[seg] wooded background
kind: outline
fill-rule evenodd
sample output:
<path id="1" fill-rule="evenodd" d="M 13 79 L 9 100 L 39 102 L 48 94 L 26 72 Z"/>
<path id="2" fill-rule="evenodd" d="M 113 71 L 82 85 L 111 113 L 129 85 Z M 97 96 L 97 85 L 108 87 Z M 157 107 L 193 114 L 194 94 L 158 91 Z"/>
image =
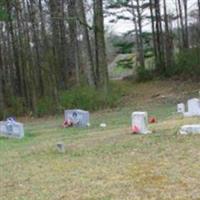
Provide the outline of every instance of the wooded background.
<path id="1" fill-rule="evenodd" d="M 51 97 L 54 107 L 59 109 L 60 105 L 60 91 L 70 91 L 74 86 L 79 87 L 86 85 L 109 96 L 109 81 L 107 65 L 108 58 L 106 54 L 106 43 L 104 23 L 105 18 L 111 16 L 115 16 L 117 20 L 121 19 L 126 20 L 131 20 L 133 23 L 133 30 L 126 35 L 131 35 L 133 47 L 131 51 L 136 54 L 137 60 L 136 62 L 138 74 L 145 77 L 150 73 L 156 76 L 167 77 L 184 74 L 190 77 L 200 75 L 200 0 L 192 1 L 196 5 L 194 9 L 189 11 L 189 4 L 190 0 L 172 0 L 176 8 L 173 12 L 169 12 L 170 6 L 169 1 L 163 0 L 94 0 L 92 1 L 86 0 L 0 0 L 0 7 L 0 110 L 1 116 L 5 116 L 6 110 L 10 115 L 9 108 L 21 109 L 26 113 L 30 112 L 37 113 L 38 102 L 45 97 Z M 146 61 L 147 55 L 152 58 L 154 67 L 150 70 Z M 146 21 L 150 24 L 151 30 L 147 32 L 143 28 Z M 123 14 L 122 9 L 132 15 Z"/>

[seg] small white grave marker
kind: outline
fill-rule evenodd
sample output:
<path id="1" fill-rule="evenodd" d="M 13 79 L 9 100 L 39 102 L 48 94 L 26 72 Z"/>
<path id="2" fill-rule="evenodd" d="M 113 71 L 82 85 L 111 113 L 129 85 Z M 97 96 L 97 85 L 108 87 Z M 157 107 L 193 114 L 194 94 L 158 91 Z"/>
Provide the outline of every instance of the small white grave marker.
<path id="1" fill-rule="evenodd" d="M 181 132 L 179 133 L 183 135 L 192 134 L 200 134 L 200 124 L 195 124 L 191 125 L 186 125 L 182 126 L 179 132 Z"/>
<path id="2" fill-rule="evenodd" d="M 67 120 L 71 122 L 73 126 L 78 127 L 87 127 L 89 123 L 90 125 L 89 118 L 89 112 L 87 111 L 75 109 L 76 110 L 65 110 L 64 114 L 64 118 L 66 122 Z"/>
<path id="3" fill-rule="evenodd" d="M 184 113 L 185 111 L 185 104 L 184 103 L 181 103 L 177 104 L 177 112 L 180 113 Z"/>
<path id="4" fill-rule="evenodd" d="M 101 123 L 100 126 L 102 128 L 106 128 L 107 124 L 106 126 L 106 123 Z"/>
<path id="5" fill-rule="evenodd" d="M 149 131 L 148 130 L 148 116 L 147 112 L 133 112 L 132 115 L 132 129 L 136 128 L 134 129 L 136 129 L 138 133 L 147 134 L 151 132 Z"/>
<path id="6" fill-rule="evenodd" d="M 13 121 L 9 121 L 9 120 L 7 121 L 1 121 L 0 124 L 0 135 L 5 137 L 16 138 L 20 139 L 24 137 L 24 131 L 23 124 L 18 122 Z"/>

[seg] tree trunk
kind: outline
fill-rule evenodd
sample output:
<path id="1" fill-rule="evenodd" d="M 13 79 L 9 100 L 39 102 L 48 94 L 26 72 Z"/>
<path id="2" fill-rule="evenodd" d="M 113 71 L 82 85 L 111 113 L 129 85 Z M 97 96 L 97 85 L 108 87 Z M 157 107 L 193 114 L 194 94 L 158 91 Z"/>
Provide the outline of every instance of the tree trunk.
<path id="1" fill-rule="evenodd" d="M 198 0 L 198 11 L 199 21 L 199 25 L 200 23 L 200 0 Z"/>
<path id="2" fill-rule="evenodd" d="M 154 17 L 155 18 L 154 12 L 153 8 L 154 10 L 155 4 L 154 5 L 153 0 L 150 0 L 150 7 L 151 21 L 152 34 L 153 38 L 153 46 L 155 59 L 155 63 L 158 63 L 157 49 L 156 38 L 155 27 L 154 23 L 155 25 L 155 21 Z"/>
<path id="3" fill-rule="evenodd" d="M 60 30 L 60 55 L 59 59 L 61 60 L 61 70 L 60 68 L 61 73 L 61 77 L 63 77 L 63 88 L 66 89 L 68 85 L 68 77 L 69 79 L 68 70 L 68 57 L 67 57 L 69 53 L 68 52 L 68 45 L 66 35 L 66 28 L 65 17 L 66 19 L 65 10 L 65 0 L 61 0 L 60 7 L 60 18 L 59 22 Z"/>
<path id="4" fill-rule="evenodd" d="M 96 68 L 97 80 L 97 84 L 98 88 L 101 88 L 106 94 L 108 91 L 108 73 L 107 64 L 106 51 L 104 33 L 104 27 L 103 8 L 103 0 L 94 0 L 94 26 L 95 40 L 95 44 Z"/>
<path id="5" fill-rule="evenodd" d="M 158 57 L 157 70 L 161 73 L 165 73 L 166 68 L 165 70 L 164 54 L 164 53 L 163 36 L 161 20 L 160 7 L 160 0 L 155 0 L 155 8 L 156 24 L 156 44 L 158 48 Z"/>
<path id="6" fill-rule="evenodd" d="M 14 62 L 16 70 L 16 82 L 15 87 L 16 95 L 17 93 L 20 97 L 22 94 L 22 86 L 23 88 L 22 84 L 20 70 L 19 58 L 17 46 L 16 41 L 15 35 L 14 33 L 13 22 L 11 14 L 12 6 L 10 1 L 8 0 L 6 0 L 6 5 L 8 16 L 9 34 L 10 32 L 12 42 L 12 46 L 14 59 Z"/>
<path id="7" fill-rule="evenodd" d="M 184 6 L 185 19 L 184 17 L 185 21 L 185 37 L 184 46 L 185 48 L 189 48 L 189 40 L 188 25 L 188 0 L 183 0 Z"/>
<path id="8" fill-rule="evenodd" d="M 34 53 L 34 64 L 35 68 L 34 72 L 35 74 L 36 86 L 37 93 L 39 97 L 43 96 L 44 92 L 44 88 L 42 78 L 41 60 L 40 51 L 40 43 L 38 33 L 39 31 L 37 18 L 36 13 L 37 13 L 36 6 L 32 0 L 29 0 L 29 2 L 27 2 L 29 15 L 30 17 L 31 27 L 31 31 L 33 39 L 32 38 L 33 43 Z"/>
<path id="9" fill-rule="evenodd" d="M 79 0 L 78 3 L 78 12 L 80 17 L 79 20 L 80 24 L 83 28 L 83 40 L 84 48 L 86 52 L 84 52 L 85 61 L 86 66 L 85 68 L 88 84 L 93 87 L 95 87 L 95 79 L 94 64 L 92 56 L 92 50 L 89 35 L 88 26 L 86 18 L 85 10 L 83 0 Z"/>
<path id="10" fill-rule="evenodd" d="M 185 33 L 183 19 L 182 7 L 181 2 L 182 1 L 178 0 L 179 13 L 180 17 L 181 28 L 182 38 L 182 47 L 186 46 L 185 45 Z"/>
<path id="11" fill-rule="evenodd" d="M 59 40 L 60 34 L 58 22 L 58 11 L 59 13 L 58 6 L 58 2 L 54 0 L 49 0 L 49 7 L 50 13 L 52 37 L 51 50 L 49 53 L 48 57 L 49 59 L 51 64 L 51 70 L 50 74 L 51 78 L 50 79 L 51 83 L 52 95 L 56 105 L 58 105 L 58 92 L 59 84 L 60 82 L 58 81 L 59 77 L 59 74 L 61 67 L 59 64 L 59 51 L 60 45 Z M 64 73 L 60 78 L 62 81 L 63 79 Z M 53 56 L 49 58 L 49 56 Z"/>
<path id="12" fill-rule="evenodd" d="M 3 117 L 4 113 L 4 108 L 5 110 L 4 105 L 4 99 L 3 86 L 2 88 L 3 82 L 3 64 L 2 53 L 1 42 L 0 44 L 0 121 Z"/>
<path id="13" fill-rule="evenodd" d="M 172 37 L 171 33 L 169 29 L 169 24 L 168 15 L 167 11 L 166 0 L 164 0 L 164 15 L 165 31 L 165 48 L 166 62 L 165 60 L 167 69 L 168 67 L 172 67 L 172 62 L 173 52 Z"/>
<path id="14" fill-rule="evenodd" d="M 139 30 L 139 36 L 138 34 L 139 38 L 139 55 L 140 67 L 143 69 L 145 69 L 145 65 L 144 54 L 143 39 L 142 34 L 142 19 L 140 5 L 139 0 L 136 0 L 137 4 L 137 13 L 138 21 L 137 19 Z"/>
<path id="15" fill-rule="evenodd" d="M 77 32 L 77 28 L 76 11 L 76 0 L 68 0 L 68 15 L 69 33 L 70 42 L 69 46 L 70 46 L 69 58 L 70 74 L 73 79 L 75 77 L 76 81 L 75 79 L 76 84 L 79 84 L 80 82 L 80 75 L 78 55 L 78 49 Z M 74 81 L 72 78 L 72 85 Z"/>
<path id="16" fill-rule="evenodd" d="M 133 0 L 131 0 L 131 7 L 133 18 L 134 27 L 135 31 L 136 46 L 136 67 L 138 67 L 138 61 L 140 60 L 140 56 L 139 45 L 140 47 L 139 42 L 139 35 L 138 30 L 137 17 L 135 12 L 135 8 L 133 2 Z M 133 72 L 134 74 L 134 69 Z"/>
<path id="17" fill-rule="evenodd" d="M 182 33 L 181 28 L 180 23 L 181 25 L 180 21 L 180 17 L 179 16 L 180 16 L 178 6 L 179 8 L 177 1 L 177 0 L 175 2 L 176 10 L 176 14 L 178 17 L 177 18 L 177 28 L 178 42 L 178 48 L 180 49 L 182 46 L 182 41 L 181 36 L 182 38 L 181 31 Z"/>

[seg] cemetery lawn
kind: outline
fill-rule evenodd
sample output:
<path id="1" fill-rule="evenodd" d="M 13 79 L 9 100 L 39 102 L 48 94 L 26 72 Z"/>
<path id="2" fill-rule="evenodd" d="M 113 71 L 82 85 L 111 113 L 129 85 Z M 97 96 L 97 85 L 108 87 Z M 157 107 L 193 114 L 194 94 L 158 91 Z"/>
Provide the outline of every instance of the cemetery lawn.
<path id="1" fill-rule="evenodd" d="M 148 83 L 134 84 L 123 82 L 118 82 L 128 91 L 119 104 L 118 108 L 96 112 L 91 114 L 91 127 L 84 129 L 77 129 L 73 128 L 65 129 L 61 128 L 62 120 L 62 116 L 58 116 L 39 119 L 21 119 L 25 124 L 25 138 L 21 140 L 15 140 L 0 138 L 0 200 L 100 200 L 113 200 L 178 199 L 182 200 L 195 199 L 200 199 L 200 135 L 195 135 L 181 136 L 177 134 L 180 125 L 187 123 L 199 123 L 199 119 L 195 118 L 189 118 L 185 119 L 175 114 L 176 110 L 176 104 L 181 99 L 186 100 L 188 97 L 197 96 L 199 85 L 188 82 L 183 83 L 175 81 L 153 81 Z M 150 125 L 149 129 L 153 131 L 151 135 L 132 135 L 130 132 L 131 113 L 136 110 L 147 110 L 150 115 L 156 116 L 158 123 Z M 55 146 L 58 141 L 63 141 L 66 147 L 66 151 L 63 155 L 57 152 Z M 98 127 L 100 123 L 106 123 L 108 127 L 104 128 Z"/>

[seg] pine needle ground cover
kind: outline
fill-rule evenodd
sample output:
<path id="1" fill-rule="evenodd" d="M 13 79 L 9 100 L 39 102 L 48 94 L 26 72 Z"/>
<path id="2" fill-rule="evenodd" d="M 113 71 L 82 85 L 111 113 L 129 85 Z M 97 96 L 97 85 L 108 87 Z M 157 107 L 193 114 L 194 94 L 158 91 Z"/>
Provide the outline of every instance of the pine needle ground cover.
<path id="1" fill-rule="evenodd" d="M 177 134 L 180 125 L 188 123 L 199 123 L 199 118 L 189 118 L 185 119 L 174 114 L 176 110 L 176 106 L 175 102 L 182 98 L 193 95 L 192 91 L 196 91 L 199 86 L 188 83 L 177 88 L 175 84 L 162 81 L 156 84 L 153 82 L 124 87 L 129 88 L 129 95 L 126 95 L 117 109 L 98 112 L 91 114 L 91 126 L 87 129 L 63 129 L 61 126 L 63 120 L 62 116 L 37 119 L 22 119 L 25 123 L 26 137 L 22 140 L 11 140 L 0 138 L 0 199 L 5 200 L 47 200 L 51 199 L 82 200 L 96 200 L 149 199 L 200 199 L 200 139 L 199 135 L 195 135 L 181 136 Z M 149 126 L 153 133 L 149 135 L 132 135 L 130 132 L 131 112 L 138 109 L 143 109 L 148 111 L 150 115 L 156 116 L 158 123 Z M 66 152 L 62 154 L 58 153 L 55 146 L 60 140 L 65 144 Z M 107 124 L 107 128 L 100 128 L 99 124 L 103 122 Z"/>

